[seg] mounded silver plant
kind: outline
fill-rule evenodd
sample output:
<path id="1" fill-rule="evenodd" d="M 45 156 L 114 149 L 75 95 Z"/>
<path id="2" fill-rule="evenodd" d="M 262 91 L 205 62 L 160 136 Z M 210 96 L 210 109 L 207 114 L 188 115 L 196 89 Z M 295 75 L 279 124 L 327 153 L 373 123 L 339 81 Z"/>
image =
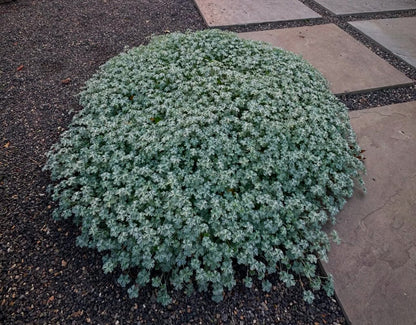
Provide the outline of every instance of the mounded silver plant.
<path id="1" fill-rule="evenodd" d="M 81 95 L 80 103 L 83 107 L 51 151 L 45 168 L 51 172 L 53 200 L 57 201 L 54 218 L 72 218 L 83 232 L 77 239 L 78 245 L 106 252 L 103 263 L 104 272 L 120 272 L 119 284 L 127 286 L 130 297 L 138 297 L 140 287 L 150 284 L 158 290 L 158 299 L 163 304 L 169 304 L 171 290 L 191 290 L 195 285 L 201 291 L 210 290 L 215 301 L 221 301 L 225 287 L 228 291 L 236 284 L 235 265 L 247 267 L 247 276 L 242 280 L 249 288 L 254 278 L 262 280 L 264 291 L 272 287 L 266 276 L 276 272 L 287 286 L 295 285 L 295 276 L 302 276 L 310 280 L 304 291 L 304 300 L 313 301 L 313 291 L 323 287 L 330 296 L 333 291 L 332 278 L 323 279 L 317 275 L 317 259 L 326 260 L 331 238 L 321 229 L 330 218 L 335 223 L 335 216 L 352 194 L 355 180 L 362 184 L 360 174 L 364 169 L 346 108 L 329 90 L 325 79 L 304 60 L 293 54 L 263 43 L 239 39 L 235 34 L 212 30 L 184 34 L 176 33 L 152 39 L 149 45 L 132 49 L 109 60 L 88 82 Z"/>

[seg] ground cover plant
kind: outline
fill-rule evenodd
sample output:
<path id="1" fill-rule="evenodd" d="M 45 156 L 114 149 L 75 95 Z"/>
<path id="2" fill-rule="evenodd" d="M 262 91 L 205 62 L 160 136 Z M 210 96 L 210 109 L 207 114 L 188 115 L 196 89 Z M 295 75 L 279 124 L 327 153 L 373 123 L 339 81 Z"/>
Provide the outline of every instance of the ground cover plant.
<path id="1" fill-rule="evenodd" d="M 215 301 L 222 300 L 224 289 L 232 289 L 236 283 L 235 269 L 237 265 L 246 267 L 245 284 L 250 288 L 253 278 L 261 279 L 265 292 L 272 287 L 266 276 L 275 272 L 287 286 L 294 285 L 296 276 L 303 276 L 311 281 L 304 290 L 304 300 L 313 301 L 313 291 L 323 287 L 330 296 L 333 290 L 331 278 L 323 279 L 316 273 L 317 258 L 326 259 L 330 238 L 321 228 L 330 219 L 335 222 L 335 216 L 352 194 L 355 180 L 360 181 L 360 172 L 364 169 L 345 106 L 331 94 L 323 77 L 307 63 L 296 55 L 261 43 L 239 39 L 236 35 L 214 30 L 183 34 L 176 33 L 153 39 L 149 45 L 131 49 L 108 61 L 88 83 L 80 98 L 83 108 L 51 151 L 46 168 L 54 181 L 52 191 L 57 207 L 54 212 L 55 218 L 72 218 L 82 231 L 76 242 L 81 246 L 95 248 L 106 253 L 103 263 L 104 272 L 120 271 L 119 284 L 126 286 L 131 297 L 136 297 L 141 287 L 151 283 L 158 292 L 158 299 L 163 304 L 170 303 L 170 290 L 210 290 Z"/>

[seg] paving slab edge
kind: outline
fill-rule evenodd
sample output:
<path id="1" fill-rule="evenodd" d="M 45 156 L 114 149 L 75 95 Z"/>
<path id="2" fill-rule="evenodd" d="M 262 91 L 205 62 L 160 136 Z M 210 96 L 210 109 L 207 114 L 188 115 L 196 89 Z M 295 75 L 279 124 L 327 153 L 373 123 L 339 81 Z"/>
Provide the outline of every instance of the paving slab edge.
<path id="1" fill-rule="evenodd" d="M 389 49 L 379 42 L 373 38 L 366 34 L 358 28 L 353 25 L 352 24 L 352 23 L 362 21 L 374 21 L 372 20 L 357 20 L 355 21 L 350 21 L 348 22 L 348 26 L 358 33 L 359 33 L 364 37 L 378 46 L 385 51 L 392 55 L 398 60 L 405 64 L 414 69 L 416 69 L 416 66 L 414 66 L 409 63 L 399 56 Z M 381 19 L 375 19 L 373 20 L 393 19 L 401 19 L 399 18 L 385 18 Z M 402 17 L 405 18 L 410 18 L 408 17 Z M 415 82 L 416 81 L 412 82 L 415 83 Z"/>
<path id="2" fill-rule="evenodd" d="M 392 14 L 399 14 L 404 12 L 415 11 L 416 11 L 416 8 L 398 9 L 386 10 L 366 11 L 362 11 L 356 12 L 356 11 L 344 13 L 338 13 L 338 14 L 326 7 L 322 4 L 314 0 L 311 0 L 307 1 L 300 1 L 310 8 L 315 11 L 315 10 L 311 8 L 309 1 L 313 2 L 314 5 L 323 9 L 323 13 L 325 11 L 334 16 L 338 17 L 353 16 L 370 15 L 387 14 L 385 15 Z M 317 13 L 323 16 L 325 16 L 318 12 Z"/>
<path id="3" fill-rule="evenodd" d="M 377 87 L 373 88 L 363 89 L 353 91 L 349 91 L 338 93 L 340 92 L 336 92 L 332 93 L 336 96 L 347 95 L 356 95 L 365 94 L 376 91 L 390 89 L 394 89 L 404 87 L 412 86 L 416 84 L 416 81 L 413 80 L 406 76 L 410 81 L 405 83 L 400 83 L 393 85 Z M 394 68 L 404 74 L 404 73 L 393 66 Z"/>
<path id="4" fill-rule="evenodd" d="M 210 27 L 202 12 L 197 3 L 196 0 L 192 0 L 192 2 L 194 6 L 197 10 L 199 14 L 202 18 L 204 22 L 204 24 L 207 25 L 205 26 L 209 28 Z"/>
<path id="5" fill-rule="evenodd" d="M 347 325 L 352 325 L 352 324 L 346 311 L 342 303 L 337 294 L 336 290 L 334 290 L 334 297 L 341 309 L 345 319 Z M 326 277 L 330 276 L 329 275 L 329 274 L 325 269 L 323 265 L 324 261 L 323 263 L 321 260 L 318 260 L 317 266 L 318 264 L 318 270 Z"/>
<path id="6" fill-rule="evenodd" d="M 313 18 L 301 18 L 297 19 L 279 20 L 264 21 L 260 22 L 256 22 L 241 24 L 220 25 L 209 25 L 205 19 L 204 17 L 204 22 L 206 23 L 207 27 L 212 29 L 219 28 L 227 28 L 246 27 L 253 26 L 270 24 L 281 23 L 292 23 L 302 21 L 318 21 L 324 19 L 321 17 L 317 17 Z M 326 22 L 322 22 L 323 25 Z"/>
<path id="7" fill-rule="evenodd" d="M 378 15 L 383 14 L 388 15 L 399 14 L 403 12 L 416 11 L 416 9 L 405 9 L 395 10 L 375 11 L 353 12 L 345 13 L 341 13 L 337 14 L 328 9 L 327 10 L 328 12 L 334 16 L 342 18 L 343 17 L 354 16 L 356 17 L 368 15 Z"/>

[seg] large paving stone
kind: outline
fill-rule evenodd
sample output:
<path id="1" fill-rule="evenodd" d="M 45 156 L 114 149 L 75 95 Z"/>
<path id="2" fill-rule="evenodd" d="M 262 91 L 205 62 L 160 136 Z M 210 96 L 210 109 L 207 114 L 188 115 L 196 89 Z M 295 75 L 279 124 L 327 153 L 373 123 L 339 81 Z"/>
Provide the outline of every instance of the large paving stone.
<path id="1" fill-rule="evenodd" d="M 354 14 L 359 13 L 367 13 L 389 11 L 416 9 L 416 0 L 368 0 L 364 1 L 360 0 L 314 0 L 332 12 L 338 15 Z"/>
<path id="2" fill-rule="evenodd" d="M 319 18 L 321 16 L 297 0 L 258 0 L 254 1 L 250 0 L 195 0 L 196 3 L 204 19 L 209 26 L 221 26 L 236 25 L 256 23 L 293 20 L 313 18 Z"/>
<path id="3" fill-rule="evenodd" d="M 359 144 L 365 151 L 367 174 L 364 178 L 367 190 L 365 195 L 358 189 L 338 216 L 335 228 L 341 237 L 341 244 L 332 246 L 329 256 L 329 264 L 323 263 L 325 270 L 334 276 L 336 293 L 353 325 L 390 325 L 394 324 L 407 325 L 414 325 L 416 320 L 416 102 L 400 104 L 350 112 L 351 123 L 357 134 Z"/>
<path id="4" fill-rule="evenodd" d="M 243 38 L 257 40 L 268 42 L 275 46 L 286 49 L 301 55 L 323 74 L 329 82 L 331 90 L 336 94 L 358 92 L 383 88 L 393 86 L 411 84 L 412 80 L 386 62 L 371 51 L 348 34 L 333 24 L 322 25 L 243 33 L 238 34 Z"/>
<path id="5" fill-rule="evenodd" d="M 367 21 L 359 21 L 351 22 L 350 24 L 371 38 L 394 54 L 402 58 L 403 60 L 416 67 L 416 17 L 408 17 L 404 18 L 383 19 Z"/>

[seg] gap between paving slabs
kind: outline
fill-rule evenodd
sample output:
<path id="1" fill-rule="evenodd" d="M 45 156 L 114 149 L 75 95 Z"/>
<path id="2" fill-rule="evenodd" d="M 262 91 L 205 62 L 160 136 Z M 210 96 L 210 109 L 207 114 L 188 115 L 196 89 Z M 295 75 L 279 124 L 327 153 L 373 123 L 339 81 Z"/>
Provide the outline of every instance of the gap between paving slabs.
<path id="1" fill-rule="evenodd" d="M 416 9 L 416 2 L 412 0 L 369 0 L 365 1 L 359 0 L 313 0 L 319 4 L 326 9 L 336 15 L 363 14 L 379 12 L 389 12 L 403 10 Z"/>
<path id="2" fill-rule="evenodd" d="M 403 86 L 413 84 L 412 80 L 383 60 L 334 24 L 321 25 L 244 33 L 238 34 L 243 38 L 264 41 L 278 47 L 286 49 L 301 55 L 326 77 L 332 91 L 336 94 L 365 92 L 371 90 L 377 90 L 382 88 Z"/>
<path id="3" fill-rule="evenodd" d="M 382 19 L 374 20 L 366 20 L 350 22 L 349 24 L 363 33 L 394 55 L 399 57 L 406 62 L 416 68 L 416 17 L 407 17 L 403 18 Z"/>

